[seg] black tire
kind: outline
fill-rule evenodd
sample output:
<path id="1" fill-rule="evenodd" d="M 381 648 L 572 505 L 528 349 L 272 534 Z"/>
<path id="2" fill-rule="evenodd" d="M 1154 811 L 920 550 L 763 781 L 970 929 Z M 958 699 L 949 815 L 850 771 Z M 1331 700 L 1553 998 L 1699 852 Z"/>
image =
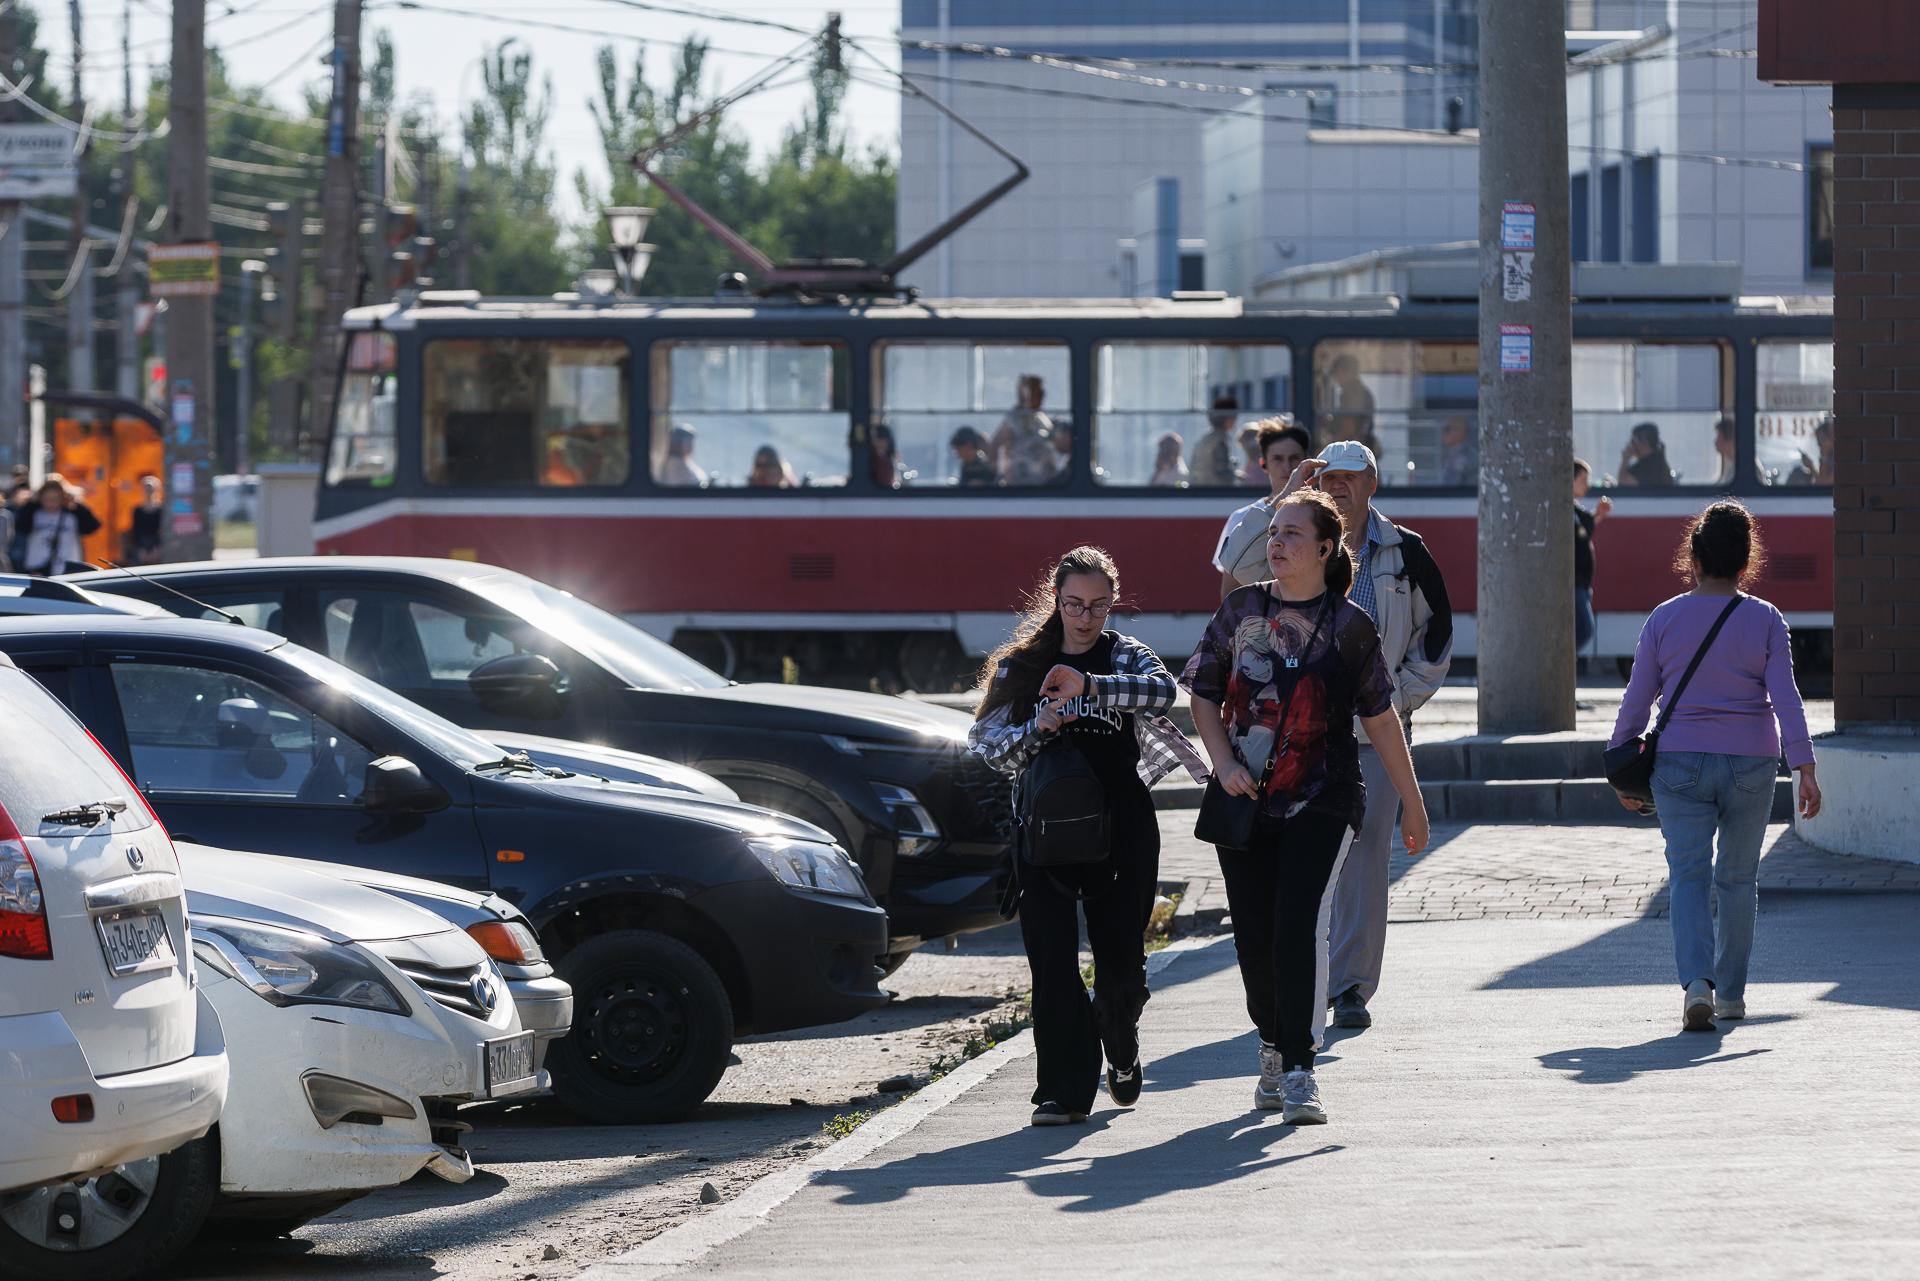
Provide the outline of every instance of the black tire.
<path id="1" fill-rule="evenodd" d="M 899 970 L 913 954 L 916 949 L 909 949 L 887 953 L 878 958 L 876 962 L 880 969 L 883 978 L 890 976 Z"/>
<path id="2" fill-rule="evenodd" d="M 729 1065 L 734 1027 L 730 1000 L 718 974 L 693 948 L 667 935 L 651 930 L 623 930 L 596 936 L 560 958 L 556 971 L 574 987 L 575 1013 L 572 1031 L 553 1046 L 548 1059 L 555 1096 L 581 1119 L 606 1124 L 654 1123 L 684 1118 L 708 1097 Z"/>
<path id="3" fill-rule="evenodd" d="M 151 1190 L 142 1192 L 125 1174 L 108 1174 L 81 1185 L 68 1185 L 22 1193 L 0 1194 L 0 1274 L 25 1281 L 127 1281 L 164 1268 L 200 1231 L 220 1185 L 217 1130 L 156 1159 Z M 102 1216 L 109 1213 L 105 1206 L 125 1207 L 130 1196 L 137 1196 L 138 1215 L 113 1238 L 90 1248 L 55 1248 L 21 1234 L 7 1216 L 59 1212 L 63 1207 L 76 1208 L 83 1220 L 90 1208 Z M 144 1163 L 129 1163 L 128 1173 L 145 1173 Z"/>

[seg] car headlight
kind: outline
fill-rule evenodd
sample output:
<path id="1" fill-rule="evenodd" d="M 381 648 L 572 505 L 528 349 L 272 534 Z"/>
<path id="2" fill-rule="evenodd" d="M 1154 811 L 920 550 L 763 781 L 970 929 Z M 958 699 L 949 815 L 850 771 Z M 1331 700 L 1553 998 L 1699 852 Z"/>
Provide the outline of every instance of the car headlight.
<path id="1" fill-rule="evenodd" d="M 940 841 L 942 834 L 938 824 L 924 804 L 911 790 L 895 784 L 873 783 L 873 789 L 888 811 L 893 821 L 897 842 L 897 854 L 902 857 L 912 857 L 930 852 Z"/>
<path id="2" fill-rule="evenodd" d="M 275 1005 L 310 1004 L 342 1005 L 404 1015 L 410 1011 L 405 1000 L 372 963 L 354 949 L 308 933 L 263 924 L 201 919 L 194 922 L 194 955 L 219 972 L 243 983 Z"/>
<path id="3" fill-rule="evenodd" d="M 776 879 L 793 888 L 865 899 L 870 896 L 858 869 L 839 846 L 769 837 L 754 837 L 746 842 L 756 857 Z"/>

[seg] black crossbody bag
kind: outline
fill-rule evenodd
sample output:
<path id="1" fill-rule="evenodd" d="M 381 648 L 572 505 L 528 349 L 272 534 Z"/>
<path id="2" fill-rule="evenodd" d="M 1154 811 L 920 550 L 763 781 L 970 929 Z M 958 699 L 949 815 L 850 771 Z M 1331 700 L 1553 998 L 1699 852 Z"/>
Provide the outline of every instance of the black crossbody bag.
<path id="1" fill-rule="evenodd" d="M 1648 804 L 1653 803 L 1651 785 L 1659 738 L 1675 710 L 1684 691 L 1726 622 L 1746 596 L 1737 592 L 1734 598 L 1712 625 L 1672 693 L 1665 701 L 1654 728 L 1644 735 L 1634 737 L 1616 747 L 1606 749 L 1603 758 L 1607 781 L 1621 796 Z"/>
<path id="2" fill-rule="evenodd" d="M 1197 839 L 1227 850 L 1243 852 L 1251 847 L 1261 804 L 1284 741 L 1288 713 L 1301 678 L 1297 672 L 1285 695 L 1276 727 L 1274 742 L 1257 782 L 1255 796 L 1249 797 L 1229 793 L 1221 786 L 1216 775 L 1209 775 L 1197 816 L 1194 834 Z M 1310 656 L 1321 627 L 1333 607 L 1329 601 L 1302 651 L 1299 662 Z"/>

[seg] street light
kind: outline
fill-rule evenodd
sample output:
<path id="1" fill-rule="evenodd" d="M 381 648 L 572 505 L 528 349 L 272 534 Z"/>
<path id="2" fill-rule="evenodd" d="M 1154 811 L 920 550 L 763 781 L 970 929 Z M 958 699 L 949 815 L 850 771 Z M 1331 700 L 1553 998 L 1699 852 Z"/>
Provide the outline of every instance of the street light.
<path id="1" fill-rule="evenodd" d="M 606 268 L 591 268 L 582 272 L 577 283 L 580 292 L 596 301 L 603 301 L 612 296 L 618 284 L 618 276 L 614 270 Z"/>
<path id="2" fill-rule="evenodd" d="M 604 213 L 620 279 L 622 294 L 629 294 L 645 276 L 656 246 L 641 241 L 655 210 L 644 207 L 608 207 Z"/>

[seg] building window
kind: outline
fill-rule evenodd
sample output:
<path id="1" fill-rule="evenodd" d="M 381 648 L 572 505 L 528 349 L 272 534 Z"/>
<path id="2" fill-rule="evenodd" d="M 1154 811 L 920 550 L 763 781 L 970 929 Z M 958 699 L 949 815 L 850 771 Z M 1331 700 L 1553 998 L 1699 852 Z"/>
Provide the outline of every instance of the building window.
<path id="1" fill-rule="evenodd" d="M 1834 153 L 1831 145 L 1822 145 L 1809 148 L 1809 268 L 1815 271 L 1830 272 L 1833 268 L 1834 191 Z"/>
<path id="2" fill-rule="evenodd" d="M 1599 261 L 1615 263 L 1620 262 L 1622 237 L 1621 170 L 1617 164 L 1603 167 L 1600 176 L 1600 238 Z"/>
<path id="3" fill-rule="evenodd" d="M 1589 257 L 1589 208 L 1590 177 L 1586 172 L 1572 175 L 1570 182 L 1570 255 L 1573 262 L 1587 261 Z"/>
<path id="4" fill-rule="evenodd" d="M 1179 256 L 1179 290 L 1189 292 L 1205 290 L 1205 255 L 1203 251 L 1182 251 Z"/>
<path id="5" fill-rule="evenodd" d="M 1649 263 L 1658 261 L 1658 192 L 1655 160 L 1651 157 L 1639 157 L 1632 162 L 1632 205 L 1633 213 L 1631 237 L 1632 261 Z"/>

